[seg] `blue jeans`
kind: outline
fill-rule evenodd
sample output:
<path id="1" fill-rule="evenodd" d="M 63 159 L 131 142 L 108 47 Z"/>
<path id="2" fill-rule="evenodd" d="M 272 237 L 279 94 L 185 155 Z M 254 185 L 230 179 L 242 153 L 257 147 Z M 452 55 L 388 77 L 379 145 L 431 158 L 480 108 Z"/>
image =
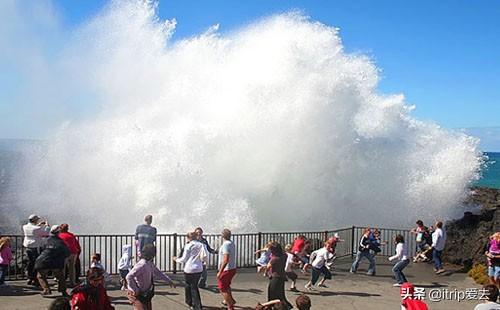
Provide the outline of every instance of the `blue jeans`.
<path id="1" fill-rule="evenodd" d="M 442 251 L 439 251 L 435 249 L 433 249 L 433 254 L 432 252 L 433 257 L 434 265 L 437 270 L 442 269 L 442 264 L 441 257 Z"/>
<path id="2" fill-rule="evenodd" d="M 199 282 L 198 287 L 202 288 L 206 287 L 207 276 L 207 268 L 205 264 L 203 265 L 203 269 Z"/>
<path id="3" fill-rule="evenodd" d="M 368 274 L 375 274 L 375 262 L 374 255 L 372 255 L 369 250 L 365 251 L 358 251 L 356 255 L 355 261 L 353 263 L 351 267 L 351 272 L 356 272 L 358 268 L 359 264 L 363 257 L 367 258 L 369 262 L 369 267 L 367 273 Z"/>
<path id="4" fill-rule="evenodd" d="M 0 285 L 3 284 L 4 284 L 6 275 L 7 275 L 8 271 L 8 265 L 6 264 L 0 264 Z"/>
<path id="5" fill-rule="evenodd" d="M 395 276 L 397 283 L 402 284 L 408 281 L 402 271 L 408 265 L 410 261 L 409 259 L 405 259 L 407 260 L 402 260 L 397 262 L 393 267 L 392 270 Z"/>

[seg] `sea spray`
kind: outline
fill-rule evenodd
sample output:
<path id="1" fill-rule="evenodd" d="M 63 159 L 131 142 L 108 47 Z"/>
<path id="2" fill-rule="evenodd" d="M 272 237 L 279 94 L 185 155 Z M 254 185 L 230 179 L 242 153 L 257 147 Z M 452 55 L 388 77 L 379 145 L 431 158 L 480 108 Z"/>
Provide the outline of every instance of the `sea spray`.
<path id="1" fill-rule="evenodd" d="M 20 175 L 18 214 L 21 218 L 30 213 L 40 213 L 55 222 L 68 222 L 76 232 L 131 232 L 147 213 L 151 213 L 160 232 L 184 232 L 201 225 L 209 232 L 218 232 L 225 226 L 237 231 L 314 230 L 339 228 L 352 225 L 409 226 L 419 217 L 427 222 L 459 214 L 461 201 L 471 181 L 477 178 L 481 157 L 476 140 L 462 133 L 444 129 L 435 124 L 415 120 L 402 95 L 385 95 L 377 90 L 378 70 L 369 57 L 345 53 L 337 29 L 294 12 L 269 17 L 228 33 L 220 33 L 216 26 L 195 37 L 174 41 L 175 21 L 161 21 L 156 15 L 154 3 L 139 1 L 112 2 L 98 17 L 77 28 L 54 64 L 63 80 L 74 81 L 74 94 L 81 103 L 99 107 L 92 117 L 64 122 L 50 139 L 46 151 L 33 157 Z"/>

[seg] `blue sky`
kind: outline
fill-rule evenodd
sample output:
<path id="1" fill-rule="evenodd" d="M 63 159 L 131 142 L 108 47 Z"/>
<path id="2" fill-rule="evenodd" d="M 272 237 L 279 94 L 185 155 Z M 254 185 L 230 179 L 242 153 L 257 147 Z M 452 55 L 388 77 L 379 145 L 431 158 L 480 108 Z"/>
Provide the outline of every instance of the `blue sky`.
<path id="1" fill-rule="evenodd" d="M 382 80 L 379 87 L 383 93 L 404 93 L 408 103 L 417 105 L 413 115 L 422 120 L 431 120 L 445 127 L 452 128 L 474 127 L 476 134 L 481 127 L 500 127 L 500 1 L 468 1 L 464 0 L 442 1 L 372 1 L 368 0 L 322 1 L 224 1 L 220 0 L 204 1 L 172 1 L 160 0 L 159 5 L 159 15 L 161 19 L 177 19 L 177 26 L 174 39 L 192 36 L 204 31 L 213 24 L 220 23 L 220 31 L 224 32 L 249 23 L 261 17 L 294 9 L 301 10 L 315 20 L 340 28 L 340 34 L 347 51 L 363 53 L 371 56 L 381 70 Z M 69 31 L 88 21 L 106 5 L 108 1 L 80 1 L 64 0 L 51 3 L 64 28 Z M 500 149 L 500 138 L 497 145 L 488 146 Z M 0 114 L 7 111 L 2 109 L 0 100 Z M 33 2 L 19 2 L 28 6 Z M 0 137 L 7 135 L 0 132 Z"/>

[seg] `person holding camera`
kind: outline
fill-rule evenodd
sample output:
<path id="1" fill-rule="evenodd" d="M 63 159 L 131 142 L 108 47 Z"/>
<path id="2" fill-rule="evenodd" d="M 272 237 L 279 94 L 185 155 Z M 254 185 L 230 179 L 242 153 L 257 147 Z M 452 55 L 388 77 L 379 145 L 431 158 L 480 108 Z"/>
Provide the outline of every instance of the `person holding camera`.
<path id="1" fill-rule="evenodd" d="M 24 236 L 23 245 L 26 249 L 26 254 L 28 259 L 27 270 L 28 281 L 27 282 L 28 285 L 39 285 L 34 268 L 35 262 L 40 253 L 45 240 L 49 235 L 50 227 L 46 221 L 42 221 L 38 215 L 33 214 L 29 216 L 29 222 L 25 225 L 23 227 Z"/>

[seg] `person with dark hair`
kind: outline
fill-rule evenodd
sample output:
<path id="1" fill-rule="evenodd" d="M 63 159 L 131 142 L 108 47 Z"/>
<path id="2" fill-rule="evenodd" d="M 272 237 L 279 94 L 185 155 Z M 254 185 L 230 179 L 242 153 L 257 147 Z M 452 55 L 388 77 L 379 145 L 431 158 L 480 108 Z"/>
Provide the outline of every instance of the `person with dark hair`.
<path id="1" fill-rule="evenodd" d="M 62 293 L 63 296 L 67 297 L 66 289 L 66 285 L 64 277 L 64 272 L 65 260 L 70 254 L 70 252 L 63 240 L 58 237 L 59 231 L 59 226 L 57 225 L 51 226 L 50 235 L 42 251 L 35 261 L 35 269 L 38 273 L 37 276 L 39 283 L 43 290 L 40 295 L 45 296 L 52 294 L 46 277 L 51 273 L 56 277 L 58 284 L 58 291 Z"/>
<path id="2" fill-rule="evenodd" d="M 208 253 L 213 254 L 217 254 L 217 251 L 212 248 L 211 247 L 208 242 L 206 238 L 203 237 L 203 230 L 200 226 L 195 229 L 195 233 L 197 233 L 197 238 L 205 247 Z M 203 265 L 203 269 L 202 274 L 199 281 L 198 287 L 201 288 L 205 288 L 206 286 L 207 276 L 208 278 L 206 262 L 204 262 Z"/>
<path id="3" fill-rule="evenodd" d="M 65 279 L 66 277 L 66 271 L 69 276 L 69 286 L 73 288 L 76 284 L 76 259 L 80 252 L 81 252 L 81 248 L 78 240 L 75 235 L 69 232 L 69 225 L 65 223 L 60 225 L 60 231 L 59 236 L 64 242 L 68 248 L 70 252 L 70 256 L 66 259 L 64 271 L 65 271 Z"/>
<path id="4" fill-rule="evenodd" d="M 27 283 L 29 285 L 39 285 L 36 272 L 34 267 L 36 259 L 40 255 L 41 249 L 43 245 L 46 238 L 49 237 L 50 227 L 46 221 L 42 221 L 38 215 L 34 214 L 29 216 L 29 222 L 25 225 L 23 227 L 24 236 L 23 245 L 26 249 L 26 254 L 28 259 L 27 268 L 26 267 L 28 280 Z"/>
<path id="5" fill-rule="evenodd" d="M 355 260 L 351 266 L 350 273 L 356 273 L 360 262 L 363 258 L 367 258 L 369 262 L 369 266 L 367 274 L 372 276 L 375 275 L 376 269 L 376 263 L 374 257 L 370 252 L 370 245 L 371 247 L 370 239 L 371 229 L 366 227 L 358 244 L 358 249 Z"/>
<path id="6" fill-rule="evenodd" d="M 287 259 L 287 255 L 283 250 L 280 244 L 276 242 L 272 242 L 270 246 L 270 250 L 272 255 L 267 267 L 269 276 L 268 293 L 268 301 L 278 299 L 284 304 L 286 309 L 290 309 L 294 307 L 286 300 L 285 289 L 285 285 L 286 277 L 285 268 Z"/>
<path id="7" fill-rule="evenodd" d="M 295 302 L 298 310 L 310 310 L 311 308 L 311 302 L 310 298 L 306 295 L 305 294 L 301 294 L 301 295 L 297 297 Z"/>
<path id="8" fill-rule="evenodd" d="M 500 304 L 497 303 L 499 295 L 499 290 L 497 286 L 493 284 L 488 284 L 483 287 L 483 290 L 487 292 L 486 293 L 487 300 L 484 301 L 484 303 L 479 304 L 473 309 L 476 310 L 500 310 Z"/>
<path id="9" fill-rule="evenodd" d="M 233 297 L 231 287 L 231 282 L 236 273 L 236 251 L 235 244 L 231 240 L 231 231 L 228 229 L 224 229 L 222 232 L 222 238 L 223 242 L 219 250 L 219 266 L 217 274 L 217 285 L 223 298 L 223 302 L 222 303 L 226 306 L 228 310 L 234 310 L 234 305 L 236 302 Z"/>
<path id="10" fill-rule="evenodd" d="M 408 282 L 405 276 L 402 271 L 407 267 L 410 261 L 408 253 L 408 249 L 405 243 L 404 238 L 401 234 L 397 234 L 394 239 L 394 243 L 396 244 L 396 254 L 388 258 L 390 262 L 391 261 L 397 260 L 397 261 L 392 269 L 394 275 L 397 282 L 392 286 L 399 287 L 404 283 Z"/>
<path id="11" fill-rule="evenodd" d="M 135 235 L 136 244 L 138 259 L 142 250 L 147 244 L 155 246 L 156 244 L 157 229 L 151 225 L 153 219 L 152 215 L 146 215 L 144 219 L 145 224 L 137 225 Z"/>
<path id="12" fill-rule="evenodd" d="M 85 282 L 74 288 L 71 293 L 71 305 L 73 310 L 81 309 L 82 310 L 113 310 L 114 308 L 111 303 L 104 286 L 104 274 L 101 268 L 92 267 L 87 272 L 86 278 Z"/>
<path id="13" fill-rule="evenodd" d="M 208 255 L 205 245 L 197 240 L 198 235 L 194 232 L 189 232 L 186 237 L 188 242 L 185 246 L 182 257 L 173 257 L 173 260 L 179 263 L 184 263 L 184 274 L 186 286 L 185 287 L 185 302 L 191 309 L 200 310 L 203 308 L 198 286 L 201 275 L 203 271 L 203 263 L 206 259 Z"/>
<path id="14" fill-rule="evenodd" d="M 441 255 L 444 249 L 446 241 L 446 234 L 441 221 L 436 222 L 436 228 L 432 236 L 432 242 L 433 256 L 434 264 L 435 268 L 434 269 L 436 274 L 440 274 L 446 271 L 443 267 L 441 259 Z"/>
<path id="15" fill-rule="evenodd" d="M 432 242 L 429 230 L 424 224 L 422 220 L 417 220 L 416 223 L 416 227 L 415 227 L 410 231 L 411 233 L 416 235 L 416 251 L 418 252 L 422 252 L 426 250 L 427 250 L 427 248 Z"/>
<path id="16" fill-rule="evenodd" d="M 156 247 L 149 243 L 148 245 L 144 246 L 141 253 L 141 257 L 139 261 L 126 276 L 128 287 L 127 295 L 130 302 L 134 307 L 135 310 L 152 310 L 152 299 L 154 295 L 154 277 L 155 277 L 164 281 L 172 287 L 176 287 L 169 277 L 163 273 L 154 265 L 153 260 L 156 254 Z"/>
<path id="17" fill-rule="evenodd" d="M 51 303 L 48 308 L 48 310 L 71 310 L 71 305 L 69 299 L 66 297 L 56 297 Z"/>

